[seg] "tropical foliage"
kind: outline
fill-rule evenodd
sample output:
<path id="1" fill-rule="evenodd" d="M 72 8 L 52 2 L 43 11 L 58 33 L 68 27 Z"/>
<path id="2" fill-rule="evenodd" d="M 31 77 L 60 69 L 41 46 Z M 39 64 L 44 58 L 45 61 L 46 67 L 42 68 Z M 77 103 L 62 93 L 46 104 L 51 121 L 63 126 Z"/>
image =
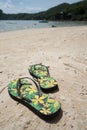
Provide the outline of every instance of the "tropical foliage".
<path id="1" fill-rule="evenodd" d="M 45 20 L 43 19 L 50 20 L 87 20 L 87 0 L 85 0 L 72 4 L 64 3 L 57 6 L 49 9 L 46 11 L 41 12 L 32 14 L 25 13 L 15 14 L 7 14 L 3 13 L 2 9 L 1 11 L 0 9 L 0 19 L 9 20 Z"/>

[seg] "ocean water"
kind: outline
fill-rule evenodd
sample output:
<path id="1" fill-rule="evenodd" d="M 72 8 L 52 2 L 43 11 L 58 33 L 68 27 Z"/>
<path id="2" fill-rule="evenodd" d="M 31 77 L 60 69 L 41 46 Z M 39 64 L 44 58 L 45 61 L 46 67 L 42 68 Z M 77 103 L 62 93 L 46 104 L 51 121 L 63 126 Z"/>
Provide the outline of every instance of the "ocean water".
<path id="1" fill-rule="evenodd" d="M 63 27 L 76 26 L 80 26 L 87 25 L 87 21 L 54 21 L 42 22 L 35 20 L 0 20 L 0 32 L 12 31 L 17 30 L 31 29 L 34 28 L 51 28 L 52 26 L 59 27 Z"/>

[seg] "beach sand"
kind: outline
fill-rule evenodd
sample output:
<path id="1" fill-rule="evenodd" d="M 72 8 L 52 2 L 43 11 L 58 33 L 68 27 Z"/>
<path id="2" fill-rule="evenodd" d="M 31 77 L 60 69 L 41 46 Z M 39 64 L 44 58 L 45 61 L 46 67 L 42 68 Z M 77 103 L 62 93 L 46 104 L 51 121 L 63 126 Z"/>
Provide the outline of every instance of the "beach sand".
<path id="1" fill-rule="evenodd" d="M 4 32 L 0 33 L 0 130 L 56 130 L 87 130 L 87 26 L 80 26 L 78 27 L 69 27 L 38 29 L 24 30 L 20 31 Z M 61 102 L 61 110 L 62 108 L 61 114 L 58 115 L 60 116 L 52 120 L 46 121 L 42 119 L 36 115 L 30 110 L 25 106 L 19 103 L 19 104 L 10 97 L 8 93 L 7 85 L 14 79 L 27 76 L 30 77 L 28 70 L 29 65 L 35 64 L 39 64 L 37 63 L 41 63 L 45 65 L 50 66 L 49 71 L 50 71 L 50 75 L 54 77 L 58 82 L 59 87 L 59 91 L 57 92 L 52 93 L 48 93 L 50 96 Z"/>

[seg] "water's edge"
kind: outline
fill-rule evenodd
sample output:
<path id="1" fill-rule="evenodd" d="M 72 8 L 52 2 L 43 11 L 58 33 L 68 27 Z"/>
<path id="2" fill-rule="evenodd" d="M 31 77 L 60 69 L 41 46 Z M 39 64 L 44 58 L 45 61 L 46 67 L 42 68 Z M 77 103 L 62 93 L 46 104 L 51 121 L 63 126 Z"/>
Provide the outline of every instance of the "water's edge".
<path id="1" fill-rule="evenodd" d="M 87 25 L 87 21 L 44 21 L 30 20 L 0 20 L 0 32 L 12 31 L 17 30 L 31 29 L 34 28 L 43 28 L 58 27 L 67 27 L 76 26 L 80 26 Z"/>

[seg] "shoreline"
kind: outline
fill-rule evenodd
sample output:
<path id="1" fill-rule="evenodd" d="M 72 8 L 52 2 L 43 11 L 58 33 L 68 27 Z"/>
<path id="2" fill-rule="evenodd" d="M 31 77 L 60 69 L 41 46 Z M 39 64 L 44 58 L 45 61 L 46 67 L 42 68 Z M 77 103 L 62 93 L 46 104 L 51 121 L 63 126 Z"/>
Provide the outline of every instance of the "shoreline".
<path id="1" fill-rule="evenodd" d="M 78 130 L 83 129 L 81 130 L 86 130 L 87 126 L 87 26 L 80 26 L 76 27 L 65 27 L 47 28 L 19 30 L 15 31 L 7 32 L 1 32 L 0 35 L 0 91 L 3 90 L 0 94 L 0 130 L 4 129 L 5 130 L 17 130 L 15 129 L 22 130 L 35 130 L 42 130 L 46 129 L 47 130 L 51 130 L 55 129 L 56 130 L 60 129 L 65 130 L 65 129 L 70 130 Z M 47 122 L 41 119 L 37 116 L 30 110 L 21 104 L 11 99 L 8 93 L 7 86 L 12 80 L 21 77 L 31 77 L 29 74 L 28 69 L 29 65 L 37 64 L 40 63 L 51 67 L 49 69 L 50 73 L 51 77 L 52 76 L 58 81 L 59 91 L 54 93 L 49 93 L 50 96 L 61 102 L 63 114 L 60 120 L 56 119 L 55 119 L 51 122 Z M 5 89 L 3 88 L 6 87 Z"/>
<path id="2" fill-rule="evenodd" d="M 44 30 L 51 29 L 56 29 L 69 28 L 74 28 L 87 27 L 87 25 L 80 25 L 76 26 L 77 25 L 73 26 L 64 26 L 60 27 L 62 26 L 58 27 L 57 26 L 55 27 L 50 27 L 38 28 L 28 28 L 24 29 L 14 30 L 2 31 L 0 33 L 5 33 L 16 32 L 25 31 L 29 31 L 34 30 L 32 31 L 37 30 L 42 30 L 46 29 Z"/>
<path id="3" fill-rule="evenodd" d="M 16 21 L 12 20 L 10 21 L 11 20 L 7 20 L 7 21 L 4 21 L 4 24 L 2 20 L 0 23 L 0 27 L 1 25 L 0 32 L 0 33 L 3 32 L 18 31 L 19 30 L 23 31 L 22 30 L 30 29 L 28 30 L 35 29 L 40 29 L 49 28 L 47 29 L 51 28 L 55 28 L 66 27 L 74 27 L 83 26 L 87 26 L 87 21 L 50 21 L 47 23 L 38 23 L 40 22 L 36 20 L 35 22 L 33 19 L 32 23 L 30 19 L 30 21 L 26 21 L 26 19 L 23 23 L 23 21 L 18 21 L 18 19 L 15 24 L 14 22 Z M 9 23 L 8 25 L 9 21 L 11 22 L 10 25 Z M 3 31 L 3 29 L 4 25 L 5 27 Z M 20 22 L 20 24 L 18 23 Z M 10 27 L 10 31 L 9 29 Z"/>

